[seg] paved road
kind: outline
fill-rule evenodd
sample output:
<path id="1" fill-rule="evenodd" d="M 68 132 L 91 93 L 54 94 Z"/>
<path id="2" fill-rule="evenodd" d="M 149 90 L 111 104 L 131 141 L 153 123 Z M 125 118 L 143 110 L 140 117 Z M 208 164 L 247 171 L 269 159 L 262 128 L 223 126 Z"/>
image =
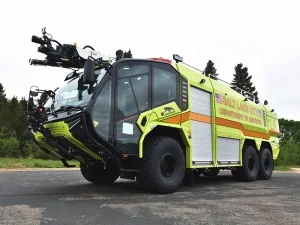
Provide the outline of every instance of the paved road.
<path id="1" fill-rule="evenodd" d="M 79 171 L 53 171 L 49 172 L 12 172 L 0 173 L 0 224 L 20 224 L 24 225 L 47 224 L 109 224 L 120 225 L 173 224 L 242 224 L 273 225 L 278 224 L 293 225 L 300 224 L 300 174 L 275 173 L 272 179 L 268 181 L 258 181 L 251 183 L 242 183 L 235 181 L 229 173 L 223 172 L 216 178 L 208 178 L 202 177 L 198 179 L 193 187 L 181 187 L 178 192 L 168 195 L 155 195 L 146 193 L 140 189 L 135 181 L 129 181 L 119 180 L 110 187 L 99 187 L 86 182 L 81 176 Z"/>

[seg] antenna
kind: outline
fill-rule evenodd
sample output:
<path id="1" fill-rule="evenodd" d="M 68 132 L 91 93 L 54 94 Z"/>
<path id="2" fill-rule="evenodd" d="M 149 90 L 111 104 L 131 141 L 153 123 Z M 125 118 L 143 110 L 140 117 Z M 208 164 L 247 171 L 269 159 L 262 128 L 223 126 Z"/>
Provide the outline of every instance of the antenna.
<path id="1" fill-rule="evenodd" d="M 180 62 L 185 65 L 194 69 L 200 72 L 204 75 L 204 71 L 203 71 L 192 66 L 188 64 L 183 62 L 183 58 L 176 54 L 175 55 L 174 53 L 173 58 L 176 62 L 176 63 Z M 241 95 L 243 95 L 247 94 L 246 98 L 249 99 L 251 99 L 251 98 L 248 98 L 251 96 L 254 103 L 256 103 L 256 99 L 254 95 L 249 92 L 246 91 L 236 86 L 234 86 L 237 90 L 234 91 L 240 91 Z M 219 81 L 221 81 L 231 86 L 233 84 L 226 82 L 226 81 L 219 78 L 215 78 Z M 209 73 L 208 75 L 209 79 L 211 77 Z"/>
<path id="2" fill-rule="evenodd" d="M 192 66 L 188 64 L 184 63 L 183 64 L 188 66 L 202 73 L 203 75 L 204 73 L 205 72 Z M 210 78 L 210 75 L 209 76 Z"/>

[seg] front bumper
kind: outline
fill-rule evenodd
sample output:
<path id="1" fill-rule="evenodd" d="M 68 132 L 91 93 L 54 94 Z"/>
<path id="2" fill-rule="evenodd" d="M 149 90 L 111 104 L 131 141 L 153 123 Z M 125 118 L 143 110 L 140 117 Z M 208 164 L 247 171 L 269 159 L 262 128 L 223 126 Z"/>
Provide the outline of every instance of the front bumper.
<path id="1" fill-rule="evenodd" d="M 37 132 L 33 132 L 34 137 L 36 141 L 42 148 L 46 149 L 54 155 L 60 159 L 76 159 L 85 164 L 88 163 L 98 161 L 105 161 L 110 158 L 112 159 L 116 159 L 115 155 L 112 152 L 108 147 L 110 147 L 110 145 L 99 137 L 95 137 L 91 129 L 92 123 L 89 124 L 86 119 L 84 112 L 58 121 L 53 121 L 43 124 Z"/>

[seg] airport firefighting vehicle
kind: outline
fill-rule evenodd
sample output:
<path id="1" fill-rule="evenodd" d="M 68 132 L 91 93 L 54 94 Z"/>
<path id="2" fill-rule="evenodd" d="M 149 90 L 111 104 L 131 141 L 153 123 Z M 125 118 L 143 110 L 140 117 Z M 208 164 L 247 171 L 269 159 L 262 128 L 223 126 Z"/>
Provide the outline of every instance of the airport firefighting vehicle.
<path id="1" fill-rule="evenodd" d="M 31 87 L 29 94 L 28 109 L 29 128 L 37 145 L 43 150 L 61 160 L 65 166 L 72 166 L 66 162 L 72 159 L 79 160 L 82 176 L 91 183 L 102 185 L 108 185 L 120 178 L 137 180 L 148 192 L 163 193 L 173 193 L 182 185 L 193 185 L 194 176 L 217 176 L 220 170 L 231 170 L 232 175 L 238 180 L 250 182 L 260 179 L 269 179 L 272 175 L 274 163 L 279 153 L 279 127 L 277 114 L 268 105 L 267 101 L 262 104 L 256 103 L 255 99 L 233 89 L 226 82 L 210 78 L 191 66 L 183 62 L 183 58 L 174 53 L 172 60 L 160 58 L 139 59 L 135 58 L 123 58 L 123 52 L 118 50 L 115 57 L 110 57 L 97 52 L 90 45 L 80 48 L 75 44 L 62 44 L 51 38 L 44 28 L 42 38 L 32 35 L 32 42 L 40 44 L 38 51 L 47 55 L 45 60 L 30 59 L 30 64 L 65 68 L 74 70 L 65 78 L 65 84 L 56 90 L 42 90 L 37 87 Z M 34 99 L 42 93 L 48 97 L 46 105 L 37 105 Z M 56 49 L 51 45 L 57 43 Z"/>

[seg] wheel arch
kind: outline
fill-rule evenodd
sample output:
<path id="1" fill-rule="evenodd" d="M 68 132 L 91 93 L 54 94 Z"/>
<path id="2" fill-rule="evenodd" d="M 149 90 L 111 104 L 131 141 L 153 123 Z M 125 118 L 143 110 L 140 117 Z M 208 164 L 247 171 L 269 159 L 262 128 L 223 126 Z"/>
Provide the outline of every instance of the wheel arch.
<path id="1" fill-rule="evenodd" d="M 254 139 L 249 138 L 245 138 L 244 144 L 243 145 L 243 149 L 247 146 L 251 146 L 255 148 L 255 149 L 258 154 L 258 150 L 257 143 Z"/>
<path id="2" fill-rule="evenodd" d="M 244 142 L 243 147 L 247 146 L 245 145 L 249 145 L 253 146 L 256 150 L 258 152 L 265 148 L 269 149 L 271 152 L 272 154 L 272 148 L 270 142 L 259 139 L 253 138 L 254 139 L 246 137 Z"/>
<path id="3" fill-rule="evenodd" d="M 243 143 L 243 148 L 244 150 L 245 146 L 249 145 L 254 147 L 258 155 L 259 158 L 259 156 L 261 151 L 265 148 L 268 148 L 266 149 L 270 150 L 272 157 L 273 159 L 273 152 L 272 147 L 270 143 L 271 142 L 266 141 L 253 139 L 249 138 L 245 138 L 244 145 Z M 274 168 L 274 163 L 273 165 L 273 170 Z"/>
<path id="4" fill-rule="evenodd" d="M 272 155 L 273 158 L 273 152 L 272 147 L 270 143 L 271 142 L 266 141 L 262 141 L 260 150 L 265 149 L 263 148 L 267 148 L 269 151 L 270 149 L 270 151 Z"/>
<path id="5" fill-rule="evenodd" d="M 151 126 L 151 130 L 148 130 L 150 131 L 144 133 L 141 138 L 139 144 L 139 158 L 143 158 L 143 144 L 146 138 L 156 136 L 168 136 L 173 138 L 178 141 L 184 152 L 185 158 L 186 156 L 188 144 L 188 139 L 185 132 L 183 132 L 182 127 L 179 125 L 173 125 L 161 123 L 155 125 L 155 127 Z"/>

